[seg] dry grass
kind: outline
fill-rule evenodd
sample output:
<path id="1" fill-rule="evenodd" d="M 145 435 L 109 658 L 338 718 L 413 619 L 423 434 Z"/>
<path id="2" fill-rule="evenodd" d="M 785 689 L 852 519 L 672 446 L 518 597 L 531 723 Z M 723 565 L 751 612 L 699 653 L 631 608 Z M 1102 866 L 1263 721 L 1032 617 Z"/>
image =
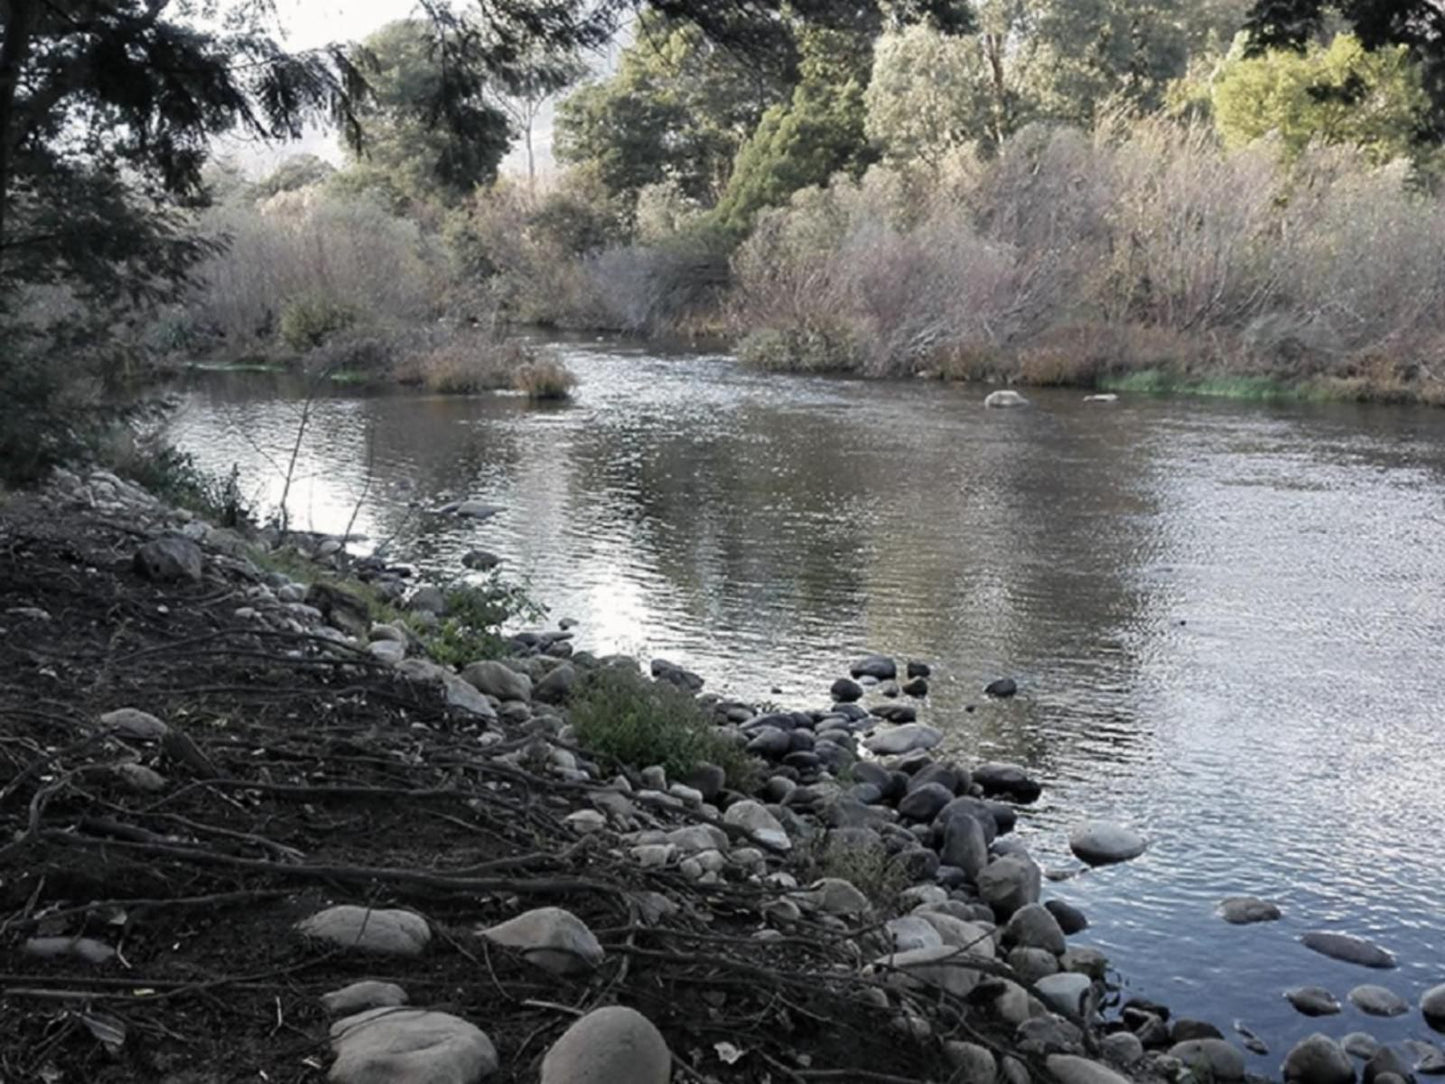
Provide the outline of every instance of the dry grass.
<path id="1" fill-rule="evenodd" d="M 577 379 L 560 359 L 550 352 L 538 355 L 518 366 L 512 374 L 511 386 L 535 401 L 554 401 L 568 399 Z"/>
<path id="2" fill-rule="evenodd" d="M 438 346 L 411 354 L 399 360 L 394 371 L 395 379 L 400 383 L 442 394 L 470 394 L 511 388 L 517 371 L 529 360 L 525 346 L 513 340 L 496 341 L 482 336 L 460 336 Z"/>

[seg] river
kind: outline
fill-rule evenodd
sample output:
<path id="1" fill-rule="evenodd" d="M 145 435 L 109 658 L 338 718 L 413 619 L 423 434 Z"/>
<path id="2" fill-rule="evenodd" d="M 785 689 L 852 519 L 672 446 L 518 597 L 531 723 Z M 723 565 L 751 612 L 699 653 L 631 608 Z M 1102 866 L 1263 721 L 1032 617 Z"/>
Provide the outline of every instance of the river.
<path id="1" fill-rule="evenodd" d="M 455 573 L 469 548 L 489 548 L 556 618 L 577 618 L 579 647 L 666 657 L 704 674 L 714 691 L 796 707 L 825 706 L 828 686 L 853 657 L 874 650 L 933 662 L 937 679 L 919 717 L 947 731 L 948 748 L 965 758 L 1018 760 L 1046 782 L 1045 796 L 1021 817 L 1020 830 L 1044 865 L 1072 870 L 1066 831 L 1087 816 L 1133 823 L 1154 841 L 1144 857 L 1045 887 L 1086 910 L 1093 926 L 1073 940 L 1105 949 L 1129 989 L 1225 1029 L 1238 1017 L 1273 1048 L 1251 1067 L 1270 1073 L 1293 1041 L 1313 1031 L 1368 1031 L 1383 1040 L 1429 1036 L 1417 1011 L 1390 1022 L 1365 1017 L 1344 1000 L 1352 985 L 1379 981 L 1411 1000 L 1445 977 L 1445 587 L 1445 410 L 1288 405 L 1142 397 L 1088 405 L 1076 391 L 1031 392 L 1032 410 L 984 411 L 980 389 L 756 374 L 726 359 L 596 343 L 561 348 L 581 383 L 570 406 L 535 407 L 512 395 L 453 398 L 338 390 L 313 403 L 289 502 L 293 525 L 340 534 L 361 499 L 355 527 L 428 573 Z M 174 435 L 206 467 L 225 472 L 234 461 L 260 504 L 275 504 L 301 409 L 294 380 L 260 374 L 199 373 L 187 384 Z M 1297 941 L 1310 928 L 1366 935 L 1398 955 L 1399 970 L 1373 973 L 1311 953 Z M 1233 928 L 1214 915 L 1216 902 L 1237 893 L 1278 900 L 1282 922 Z M 1341 1016 L 1310 1021 L 1281 997 L 1293 985 L 1325 985 L 1346 1005 Z M 476 496 L 505 508 L 487 523 L 424 514 L 445 496 Z M 1016 700 L 985 701 L 980 688 L 999 675 L 1019 680 Z"/>

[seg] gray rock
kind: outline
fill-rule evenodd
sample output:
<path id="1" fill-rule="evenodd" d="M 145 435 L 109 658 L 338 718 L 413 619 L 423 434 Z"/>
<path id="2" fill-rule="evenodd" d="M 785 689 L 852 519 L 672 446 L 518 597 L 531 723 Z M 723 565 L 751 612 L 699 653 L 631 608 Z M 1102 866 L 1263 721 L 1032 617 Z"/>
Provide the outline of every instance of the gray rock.
<path id="1" fill-rule="evenodd" d="M 545 703 L 558 704 L 566 700 L 577 681 L 578 673 L 572 663 L 564 662 L 554 668 L 533 687 L 533 698 Z"/>
<path id="2" fill-rule="evenodd" d="M 689 774 L 686 781 L 688 785 L 696 789 L 702 796 L 704 801 L 711 802 L 717 798 L 726 784 L 726 772 L 722 767 L 708 763 L 699 763 Z"/>
<path id="3" fill-rule="evenodd" d="M 541 1065 L 541 1084 L 669 1084 L 672 1060 L 665 1039 L 648 1019 L 633 1009 L 620 1006 L 611 1006 L 593 1010 L 575 1022 L 549 1049 Z"/>
<path id="4" fill-rule="evenodd" d="M 1278 920 L 1282 915 L 1277 904 L 1255 897 L 1241 896 L 1225 898 L 1218 906 L 1218 913 L 1227 922 L 1238 925 Z"/>
<path id="5" fill-rule="evenodd" d="M 897 669 L 895 661 L 887 656 L 877 655 L 871 655 L 854 662 L 850 668 L 850 673 L 853 678 L 864 677 L 871 677 L 881 681 L 894 679 L 897 675 Z"/>
<path id="6" fill-rule="evenodd" d="M 418 585 L 405 597 L 404 606 L 408 611 L 429 613 L 435 616 L 440 616 L 445 613 L 447 608 L 445 596 L 440 588 L 430 585 Z"/>
<path id="7" fill-rule="evenodd" d="M 944 942 L 936 927 L 919 915 L 908 915 L 890 920 L 885 927 L 891 940 L 894 952 L 905 952 L 921 949 L 942 947 Z"/>
<path id="8" fill-rule="evenodd" d="M 1243 1053 L 1226 1040 L 1213 1038 L 1190 1040 L 1176 1044 L 1169 1049 L 1168 1055 L 1178 1060 L 1187 1067 L 1210 1074 L 1217 1080 L 1240 1080 L 1244 1078 L 1246 1065 Z"/>
<path id="9" fill-rule="evenodd" d="M 1353 1084 L 1355 1077 L 1354 1067 L 1345 1051 L 1335 1042 L 1323 1034 L 1315 1033 L 1298 1042 L 1289 1052 L 1284 1061 L 1281 1070 L 1285 1081 L 1293 1081 L 1299 1084 Z"/>
<path id="10" fill-rule="evenodd" d="M 1375 1055 L 1380 1048 L 1380 1044 L 1373 1036 L 1363 1032 L 1353 1032 L 1344 1036 L 1341 1041 L 1341 1047 L 1349 1054 L 1363 1061 L 1367 1061 Z"/>
<path id="11" fill-rule="evenodd" d="M 1338 1014 L 1341 1010 L 1340 1004 L 1329 991 L 1319 987 L 1295 987 L 1285 991 L 1285 997 L 1295 1009 L 1305 1015 L 1314 1017 Z"/>
<path id="12" fill-rule="evenodd" d="M 73 957 L 93 966 L 103 965 L 118 956 L 116 950 L 104 942 L 88 937 L 47 936 L 28 938 L 20 945 L 22 954 L 43 958 L 54 958 Z"/>
<path id="13" fill-rule="evenodd" d="M 1050 1012 L 1026 1019 L 1016 1030 L 1019 1051 L 1024 1054 L 1037 1055 L 1051 1053 L 1081 1053 L 1083 1049 L 1083 1034 L 1081 1029 L 1063 1016 Z"/>
<path id="14" fill-rule="evenodd" d="M 864 694 L 863 688 L 854 681 L 846 678 L 840 678 L 832 684 L 830 691 L 833 701 L 841 703 L 851 703 L 861 699 Z"/>
<path id="15" fill-rule="evenodd" d="M 1057 958 L 1047 950 L 1027 947 L 1016 947 L 1008 953 L 1007 962 L 1017 975 L 1020 981 L 1026 985 L 1032 985 L 1044 978 L 1058 973 L 1060 969 Z"/>
<path id="16" fill-rule="evenodd" d="M 1176 1044 L 1197 1039 L 1220 1039 L 1224 1037 L 1222 1031 L 1214 1025 L 1205 1021 L 1181 1017 L 1175 1019 L 1170 1026 L 1170 1035 L 1172 1042 Z"/>
<path id="17" fill-rule="evenodd" d="M 1094 1008 L 1094 988 L 1092 980 L 1086 975 L 1066 972 L 1046 976 L 1037 980 L 1034 986 L 1034 992 L 1051 1010 L 1070 1018 L 1086 1019 L 1091 1016 Z"/>
<path id="18" fill-rule="evenodd" d="M 113 766 L 114 774 L 133 790 L 143 793 L 161 793 L 167 789 L 168 783 L 164 776 L 150 767 L 134 762 L 125 762 Z"/>
<path id="19" fill-rule="evenodd" d="M 951 789 L 938 782 L 930 782 L 911 789 L 898 804 L 898 811 L 901 816 L 916 821 L 931 822 L 938 813 L 953 800 L 954 795 Z"/>
<path id="20" fill-rule="evenodd" d="M 325 994 L 320 999 L 324 1009 L 329 1016 L 349 1016 L 369 1009 L 381 1007 L 394 1007 L 406 1004 L 409 1000 L 406 991 L 396 984 L 371 980 L 364 980 Z"/>
<path id="21" fill-rule="evenodd" d="M 1145 1052 L 1143 1044 L 1139 1038 L 1131 1032 L 1121 1031 L 1104 1036 L 1099 1043 L 1099 1051 L 1111 1061 L 1126 1068 L 1133 1066 L 1143 1059 Z"/>
<path id="22" fill-rule="evenodd" d="M 1301 943 L 1312 950 L 1335 959 L 1375 969 L 1391 969 L 1397 966 L 1393 954 L 1368 941 L 1354 936 L 1324 931 L 1310 931 L 1301 938 Z"/>
<path id="23" fill-rule="evenodd" d="M 788 754 L 792 748 L 792 738 L 790 733 L 779 728 L 771 726 L 764 726 L 750 732 L 750 737 L 745 747 L 747 752 L 772 759 L 778 759 Z"/>
<path id="24" fill-rule="evenodd" d="M 823 878 L 808 887 L 806 891 L 796 894 L 796 899 L 807 906 L 825 913 L 847 917 L 866 914 L 872 909 L 866 895 L 850 882 L 840 878 Z"/>
<path id="25" fill-rule="evenodd" d="M 1042 787 L 1017 764 L 991 762 L 974 767 L 972 774 L 974 783 L 981 787 L 986 796 L 1004 795 L 1024 803 L 1034 802 L 1042 792 Z"/>
<path id="26" fill-rule="evenodd" d="M 1003 931 L 1004 941 L 1008 944 L 1043 949 L 1057 956 L 1062 954 L 1067 948 L 1064 934 L 1052 914 L 1041 903 L 1028 903 L 1015 910 L 1009 919 Z"/>
<path id="27" fill-rule="evenodd" d="M 942 742 L 943 736 L 939 730 L 925 724 L 915 723 L 907 723 L 873 735 L 864 742 L 865 749 L 877 755 L 896 755 L 933 748 Z"/>
<path id="28" fill-rule="evenodd" d="M 330 1030 L 332 1050 L 337 1057 L 327 1077 L 334 1084 L 474 1084 L 497 1070 L 499 1066 L 496 1050 L 487 1035 L 470 1023 L 449 1014 L 418 1009 L 380 1007 L 347 1017 L 334 1023 Z"/>
<path id="29" fill-rule="evenodd" d="M 1029 859 L 1006 855 L 993 861 L 979 873 L 976 879 L 980 897 L 1002 918 L 1006 918 L 1025 905 L 1039 901 L 1042 879 L 1038 866 Z"/>
<path id="30" fill-rule="evenodd" d="M 1380 1046 L 1367 1062 L 1363 1074 L 1366 1084 L 1387 1084 L 1384 1078 L 1393 1076 L 1407 1082 L 1414 1080 L 1412 1068 L 1413 1058 L 1407 1057 L 1393 1046 Z"/>
<path id="31" fill-rule="evenodd" d="M 778 819 L 761 804 L 751 799 L 730 804 L 724 815 L 724 823 L 745 829 L 758 841 L 777 850 L 786 851 L 791 849 L 792 843 Z"/>
<path id="32" fill-rule="evenodd" d="M 1066 1054 L 1051 1054 L 1046 1059 L 1045 1066 L 1060 1084 L 1131 1084 L 1130 1080 L 1116 1071 L 1100 1063 L 1081 1056 Z"/>
<path id="33" fill-rule="evenodd" d="M 518 950 L 533 965 L 555 974 L 572 974 L 591 970 L 602 962 L 604 953 L 596 938 L 587 926 L 571 912 L 555 907 L 543 907 L 526 912 L 500 924 L 479 931 L 481 936 L 494 943 Z"/>
<path id="34" fill-rule="evenodd" d="M 530 702 L 532 698 L 532 682 L 526 674 L 518 672 L 495 660 L 479 660 L 468 665 L 462 672 L 461 677 L 480 691 L 502 701 L 513 701 Z"/>
<path id="35" fill-rule="evenodd" d="M 203 573 L 203 553 L 195 542 L 182 536 L 168 536 L 145 543 L 135 553 L 133 563 L 136 572 L 146 578 L 155 582 L 200 581 Z"/>
<path id="36" fill-rule="evenodd" d="M 1349 1001 L 1366 1014 L 1381 1017 L 1392 1017 L 1405 1014 L 1409 1011 L 1409 1004 L 1403 997 L 1382 986 L 1370 984 L 1362 984 L 1349 991 L 1348 996 Z"/>
<path id="37" fill-rule="evenodd" d="M 501 557 L 489 551 L 478 549 L 472 549 L 462 556 L 462 565 L 469 569 L 487 571 L 501 564 Z"/>
<path id="38" fill-rule="evenodd" d="M 657 658 L 651 662 L 651 673 L 655 679 L 668 683 L 688 692 L 695 693 L 701 690 L 705 683 L 704 679 L 699 675 L 665 659 Z"/>
<path id="39" fill-rule="evenodd" d="M 992 1052 L 987 1048 L 975 1043 L 950 1040 L 944 1044 L 944 1056 L 954 1073 L 949 1079 L 952 1084 L 995 1084 L 998 1072 L 997 1062 Z"/>
<path id="40" fill-rule="evenodd" d="M 943 863 L 963 870 L 966 875 L 976 883 L 981 873 L 990 861 L 984 828 L 977 819 L 969 816 L 957 816 L 945 822 L 943 830 L 943 845 L 939 854 Z"/>
<path id="41" fill-rule="evenodd" d="M 125 707 L 108 712 L 100 716 L 99 722 L 104 727 L 123 737 L 139 740 L 160 740 L 169 733 L 169 726 L 155 716 L 132 707 Z"/>
<path id="42" fill-rule="evenodd" d="M 412 956 L 420 955 L 430 941 L 431 932 L 425 919 L 414 912 L 398 909 L 373 909 L 352 905 L 338 905 L 326 909 L 298 923 L 296 928 L 305 936 L 342 947 L 378 954 Z"/>
<path id="43" fill-rule="evenodd" d="M 1148 848 L 1147 840 L 1138 832 L 1128 827 L 1108 822 L 1096 820 L 1084 823 L 1070 833 L 1069 844 L 1073 853 L 1083 861 L 1093 866 L 1117 863 L 1130 860 L 1139 856 Z"/>
<path id="44" fill-rule="evenodd" d="M 1423 993 L 1420 999 L 1419 1006 L 1427 1024 L 1435 1030 L 1445 1032 L 1445 983 L 1432 987 Z"/>
<path id="45" fill-rule="evenodd" d="M 401 662 L 405 658 L 406 646 L 404 642 L 386 639 L 380 639 L 370 642 L 367 646 L 367 650 L 370 655 L 379 662 L 394 665 Z"/>
<path id="46" fill-rule="evenodd" d="M 1102 982 L 1107 975 L 1108 959 L 1104 953 L 1097 949 L 1085 946 L 1069 947 L 1059 958 L 1060 966 L 1064 971 L 1083 974 Z"/>
<path id="47" fill-rule="evenodd" d="M 874 965 L 875 969 L 886 972 L 893 983 L 905 989 L 916 990 L 940 989 L 959 997 L 966 997 L 979 983 L 981 976 L 976 966 L 978 960 L 967 953 L 949 946 L 943 946 L 896 953 L 883 958 Z"/>
<path id="48" fill-rule="evenodd" d="M 1080 932 L 1087 928 L 1089 924 L 1086 916 L 1080 909 L 1060 899 L 1049 899 L 1043 904 L 1054 917 L 1062 931 L 1067 936 Z"/>

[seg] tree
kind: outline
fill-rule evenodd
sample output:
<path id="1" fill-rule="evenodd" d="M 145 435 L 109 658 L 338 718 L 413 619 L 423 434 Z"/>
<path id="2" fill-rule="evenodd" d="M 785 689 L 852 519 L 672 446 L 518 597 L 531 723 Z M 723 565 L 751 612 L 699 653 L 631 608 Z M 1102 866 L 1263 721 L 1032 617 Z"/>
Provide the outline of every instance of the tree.
<path id="1" fill-rule="evenodd" d="M 635 40 L 622 52 L 616 73 L 606 80 L 581 88 L 560 104 L 557 119 L 558 157 L 573 164 L 593 163 L 612 193 L 634 195 L 647 185 L 671 182 L 690 198 L 714 203 L 727 183 L 735 155 L 769 106 L 782 100 L 787 87 L 774 65 L 760 65 L 707 39 L 696 26 L 645 13 L 640 20 Z"/>
<path id="2" fill-rule="evenodd" d="M 536 171 L 534 136 L 536 124 L 543 108 L 564 89 L 578 80 L 585 72 L 585 67 L 575 53 L 568 50 L 552 49 L 539 45 L 529 57 L 489 95 L 511 122 L 514 135 L 520 135 L 525 151 L 529 191 L 535 191 Z"/>
<path id="3" fill-rule="evenodd" d="M 854 31 L 812 28 L 800 32 L 800 80 L 787 104 L 773 106 L 765 112 L 757 129 L 739 151 L 729 184 L 716 209 L 718 224 L 735 232 L 745 231 L 762 208 L 784 204 L 792 193 L 808 186 L 825 184 L 838 171 L 858 176 L 875 159 L 866 135 L 864 94 L 871 66 L 871 40 Z"/>
<path id="4" fill-rule="evenodd" d="M 258 202 L 283 192 L 294 191 L 324 182 L 336 173 L 335 167 L 313 154 L 305 153 L 290 156 L 280 163 L 273 172 L 252 186 L 250 194 Z"/>
<path id="5" fill-rule="evenodd" d="M 1327 48 L 1316 43 L 1298 53 L 1281 49 L 1250 57 L 1236 49 L 1213 78 L 1212 101 L 1215 124 L 1227 145 L 1241 146 L 1272 132 L 1280 137 L 1287 157 L 1295 157 L 1313 141 L 1361 147 L 1373 162 L 1382 163 L 1409 155 L 1429 104 L 1417 69 L 1405 45 L 1385 46 L 1368 53 L 1355 35 L 1339 34 Z"/>

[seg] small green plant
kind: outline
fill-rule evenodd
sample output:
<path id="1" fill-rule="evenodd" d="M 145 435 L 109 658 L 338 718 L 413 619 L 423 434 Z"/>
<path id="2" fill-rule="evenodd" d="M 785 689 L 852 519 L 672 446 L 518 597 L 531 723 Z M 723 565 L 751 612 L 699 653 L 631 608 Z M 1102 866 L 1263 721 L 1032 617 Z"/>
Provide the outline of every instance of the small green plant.
<path id="1" fill-rule="evenodd" d="M 747 792 L 757 784 L 759 763 L 714 725 L 691 695 L 666 683 L 651 681 L 632 671 L 618 668 L 605 668 L 587 676 L 572 703 L 569 716 L 582 745 L 621 764 L 639 768 L 660 763 L 672 777 L 682 778 L 704 761 L 724 768 L 729 787 Z"/>
<path id="2" fill-rule="evenodd" d="M 481 659 L 496 658 L 506 653 L 506 642 L 500 630 L 506 622 L 519 617 L 536 619 L 546 611 L 529 597 L 522 586 L 508 582 L 495 572 L 480 584 L 457 584 L 445 589 L 446 615 L 439 624 L 429 628 L 418 625 L 413 619 L 408 622 L 423 640 L 429 653 L 437 662 L 460 667 Z"/>
<path id="3" fill-rule="evenodd" d="M 323 346 L 331 336 L 352 326 L 356 319 L 356 314 L 350 307 L 332 299 L 319 296 L 311 296 L 290 301 L 283 308 L 280 323 L 280 337 L 287 347 L 299 353 Z"/>
<path id="4" fill-rule="evenodd" d="M 824 846 L 813 863 L 816 878 L 839 878 L 847 881 L 863 892 L 876 907 L 885 908 L 893 903 L 900 892 L 909 887 L 911 880 L 905 867 L 885 850 L 881 843 L 876 847 Z"/>
<path id="5" fill-rule="evenodd" d="M 235 528 L 254 522 L 254 511 L 241 489 L 239 467 L 234 463 L 225 478 L 216 476 L 198 466 L 193 455 L 169 445 L 164 445 L 148 453 L 136 455 L 120 468 L 122 472 L 165 503 L 190 510 L 222 527 Z"/>

